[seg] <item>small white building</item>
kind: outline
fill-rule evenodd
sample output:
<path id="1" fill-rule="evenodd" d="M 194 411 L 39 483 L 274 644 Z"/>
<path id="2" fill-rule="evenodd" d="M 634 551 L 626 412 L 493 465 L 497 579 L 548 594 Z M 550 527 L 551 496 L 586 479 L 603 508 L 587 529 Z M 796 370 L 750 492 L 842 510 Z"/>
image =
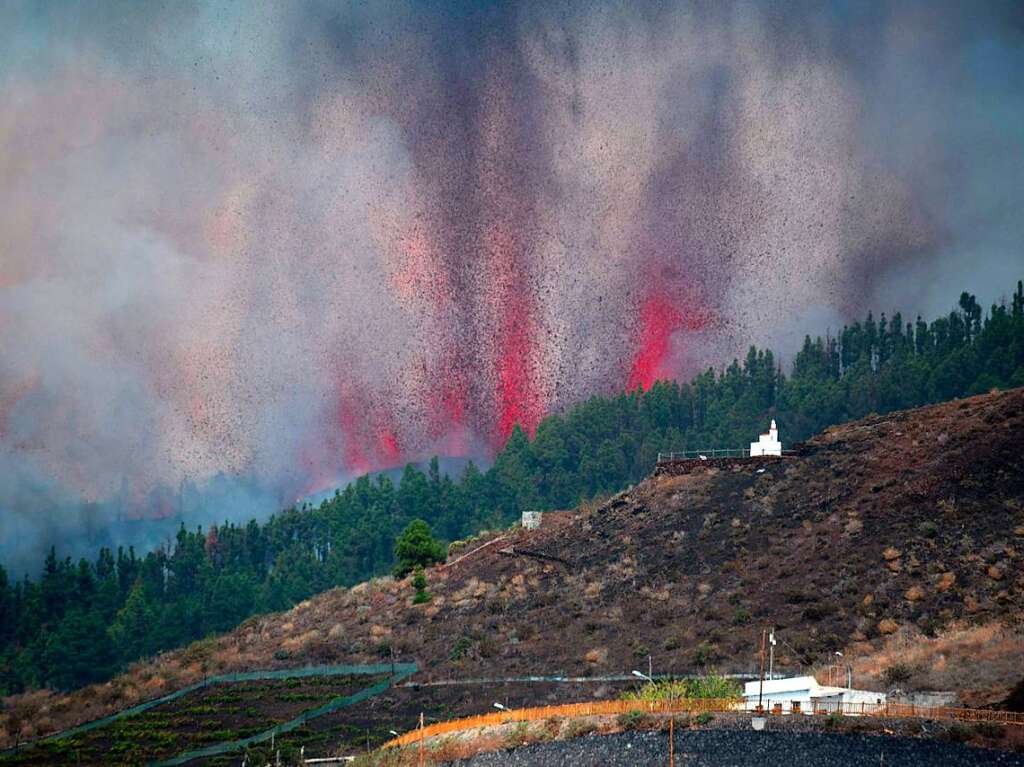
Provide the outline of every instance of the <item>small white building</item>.
<path id="1" fill-rule="evenodd" d="M 760 435 L 758 441 L 750 443 L 750 457 L 763 456 L 782 456 L 782 445 L 778 438 L 778 430 L 775 419 L 772 419 L 769 431 L 765 434 Z"/>
<path id="2" fill-rule="evenodd" d="M 777 705 L 781 705 L 784 712 L 792 712 L 794 702 L 799 704 L 799 710 L 804 713 L 813 713 L 816 702 L 835 711 L 837 703 L 842 703 L 846 713 L 856 713 L 856 708 L 848 704 L 859 705 L 863 703 L 867 707 L 886 703 L 886 693 L 820 685 L 813 676 L 802 676 L 783 679 L 765 680 L 760 696 L 763 707 L 768 710 Z M 745 684 L 744 696 L 747 708 L 750 709 L 758 705 L 760 681 L 752 681 Z"/>

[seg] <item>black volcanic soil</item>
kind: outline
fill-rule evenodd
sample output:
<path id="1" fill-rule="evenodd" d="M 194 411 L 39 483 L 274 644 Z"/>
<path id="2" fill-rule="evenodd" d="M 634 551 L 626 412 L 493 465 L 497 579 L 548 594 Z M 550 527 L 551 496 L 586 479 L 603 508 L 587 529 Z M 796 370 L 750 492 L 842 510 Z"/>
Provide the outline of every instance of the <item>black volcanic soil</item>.
<path id="1" fill-rule="evenodd" d="M 789 733 L 718 730 L 693 730 L 680 732 L 675 738 L 676 764 L 689 767 L 833 767 L 840 765 L 847 767 L 972 767 L 976 765 L 1024 766 L 1024 756 L 924 739 L 805 732 Z M 589 736 L 570 741 L 530 745 L 512 750 L 487 753 L 454 763 L 462 767 L 632 767 L 638 765 L 667 764 L 667 735 L 659 732 L 628 732 L 604 736 Z"/>

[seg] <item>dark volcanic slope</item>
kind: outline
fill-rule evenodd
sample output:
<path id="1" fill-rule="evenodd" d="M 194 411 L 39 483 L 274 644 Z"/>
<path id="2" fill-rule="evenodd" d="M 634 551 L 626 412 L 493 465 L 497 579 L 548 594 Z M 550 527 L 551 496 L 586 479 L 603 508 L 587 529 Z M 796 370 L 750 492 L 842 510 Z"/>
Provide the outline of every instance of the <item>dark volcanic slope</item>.
<path id="1" fill-rule="evenodd" d="M 405 649 L 447 674 L 481 671 L 627 671 L 651 655 L 656 669 L 681 671 L 709 664 L 748 667 L 762 625 L 774 623 L 789 646 L 780 647 L 782 665 L 821 659 L 823 653 L 913 624 L 930 633 L 956 618 L 985 619 L 1023 615 L 1024 585 L 1019 548 L 1024 534 L 1024 391 L 1016 390 L 860 421 L 828 430 L 805 445 L 801 457 L 680 476 L 655 476 L 594 512 L 552 532 L 522 533 L 515 545 L 557 556 L 567 564 L 498 554 L 505 541 L 458 566 L 434 587 L 438 597 L 426 610 L 407 609 L 394 617 Z M 459 635 L 466 637 L 462 660 L 448 660 Z"/>
<path id="2" fill-rule="evenodd" d="M 796 764 L 811 767 L 857 766 L 870 767 L 969 767 L 975 765 L 1024 765 L 1024 758 L 1015 755 L 928 740 L 814 733 L 761 733 L 720 730 L 685 731 L 676 736 L 677 763 L 692 767 L 791 767 Z M 513 750 L 483 754 L 457 763 L 466 767 L 561 767 L 568 764 L 576 767 L 627 767 L 667 763 L 667 735 L 645 732 L 581 738 L 573 741 L 538 744 Z"/>

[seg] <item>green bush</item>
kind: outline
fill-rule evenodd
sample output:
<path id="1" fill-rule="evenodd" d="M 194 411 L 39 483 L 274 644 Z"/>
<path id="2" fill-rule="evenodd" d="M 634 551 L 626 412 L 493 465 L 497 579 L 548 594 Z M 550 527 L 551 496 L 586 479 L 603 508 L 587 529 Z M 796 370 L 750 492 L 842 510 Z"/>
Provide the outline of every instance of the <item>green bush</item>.
<path id="1" fill-rule="evenodd" d="M 415 595 L 413 600 L 413 604 L 423 604 L 431 601 L 432 597 L 426 589 L 427 585 L 427 580 L 422 567 L 417 567 L 415 573 L 413 580 L 413 586 L 415 590 Z"/>
<path id="2" fill-rule="evenodd" d="M 910 681 L 916 671 L 909 665 L 902 663 L 896 663 L 884 669 L 882 675 L 884 681 L 890 687 L 903 685 Z"/>
<path id="3" fill-rule="evenodd" d="M 734 698 L 741 696 L 742 690 L 740 683 L 736 680 L 712 673 L 702 677 L 688 680 L 689 693 L 688 697 L 700 699 L 711 699 Z"/>
<path id="4" fill-rule="evenodd" d="M 574 719 L 569 721 L 565 729 L 565 739 L 572 739 L 584 736 L 597 731 L 597 725 L 591 721 L 583 719 Z"/>
<path id="5" fill-rule="evenodd" d="M 752 618 L 750 611 L 745 608 L 740 607 L 734 612 L 732 620 L 733 625 L 744 625 L 750 622 Z"/>
<path id="6" fill-rule="evenodd" d="M 449 656 L 450 660 L 457 660 L 463 657 L 472 645 L 472 641 L 467 636 L 462 636 L 456 642 Z"/>
<path id="7" fill-rule="evenodd" d="M 714 715 L 710 712 L 703 712 L 697 716 L 695 720 L 697 724 L 702 726 L 707 724 L 714 720 Z"/>
<path id="8" fill-rule="evenodd" d="M 682 680 L 664 680 L 645 684 L 638 690 L 626 692 L 622 699 L 651 701 L 664 700 L 738 698 L 741 694 L 741 687 L 738 681 L 714 673 L 705 676 Z"/>
<path id="9" fill-rule="evenodd" d="M 652 716 L 642 712 L 636 711 L 618 715 L 616 722 L 619 727 L 626 731 L 634 731 L 639 730 L 652 729 L 654 720 Z"/>
<path id="10" fill-rule="evenodd" d="M 527 744 L 530 740 L 530 732 L 528 722 L 519 722 L 513 728 L 506 737 L 506 745 L 510 748 L 515 748 Z"/>
<path id="11" fill-rule="evenodd" d="M 646 658 L 650 655 L 650 651 L 648 647 L 644 645 L 637 645 L 633 650 L 633 656 L 637 658 Z"/>

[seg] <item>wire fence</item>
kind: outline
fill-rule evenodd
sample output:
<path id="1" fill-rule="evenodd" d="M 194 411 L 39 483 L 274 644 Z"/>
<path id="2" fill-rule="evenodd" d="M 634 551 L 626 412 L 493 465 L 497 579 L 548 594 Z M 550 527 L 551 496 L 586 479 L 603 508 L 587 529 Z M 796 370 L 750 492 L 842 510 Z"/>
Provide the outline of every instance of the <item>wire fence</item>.
<path id="1" fill-rule="evenodd" d="M 661 714 L 742 713 L 757 713 L 756 707 L 742 699 L 684 699 L 651 701 L 621 700 L 598 701 L 500 711 L 432 724 L 419 729 L 409 731 L 383 744 L 384 749 L 410 745 L 435 736 L 510 723 L 528 722 L 556 718 L 572 718 L 639 713 Z M 805 714 L 859 716 L 887 718 L 915 718 L 964 722 L 987 722 L 1024 726 L 1024 713 L 1005 711 L 943 707 L 926 707 L 907 704 L 891 704 L 815 702 L 812 710 L 803 711 L 787 709 L 783 711 L 779 705 L 767 700 L 762 712 L 766 715 L 796 715 Z"/>
<path id="2" fill-rule="evenodd" d="M 745 458 L 750 457 L 750 449 L 742 449 L 716 448 L 712 449 L 685 450 L 676 452 L 658 453 L 657 462 L 661 463 L 686 460 L 706 460 L 720 458 Z"/>
<path id="3" fill-rule="evenodd" d="M 987 722 L 1017 725 L 1024 725 L 1024 713 L 1019 712 L 969 708 L 917 706 L 912 704 L 837 702 L 815 701 L 812 713 L 822 715 L 869 716 L 887 718 L 918 718 L 936 720 L 951 720 L 963 722 Z"/>

